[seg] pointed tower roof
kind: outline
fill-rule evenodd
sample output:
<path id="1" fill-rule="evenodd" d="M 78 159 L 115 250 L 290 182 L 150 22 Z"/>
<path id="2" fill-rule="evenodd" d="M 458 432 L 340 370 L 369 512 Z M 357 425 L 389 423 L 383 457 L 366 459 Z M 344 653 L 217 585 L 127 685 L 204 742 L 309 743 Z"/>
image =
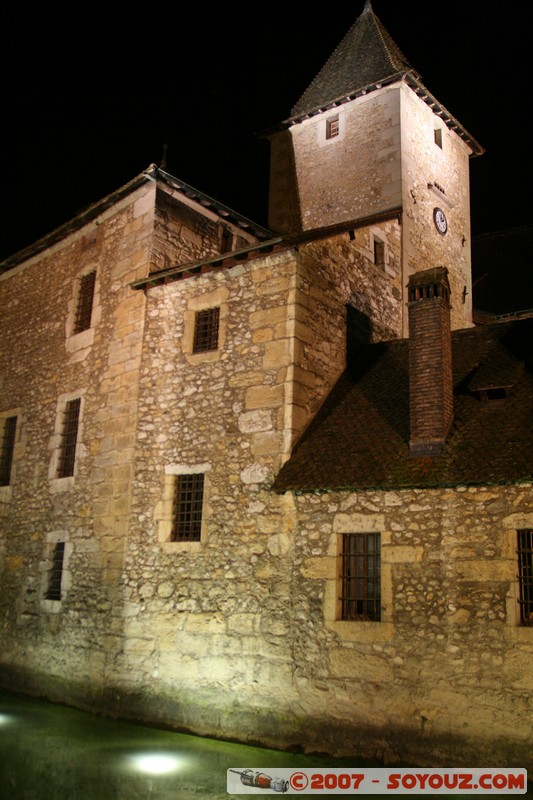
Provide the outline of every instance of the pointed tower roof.
<path id="1" fill-rule="evenodd" d="M 373 11 L 370 0 L 366 0 L 364 10 L 318 74 L 292 109 L 291 116 L 305 115 L 338 99 L 344 97 L 372 84 L 389 82 L 392 77 L 398 77 L 408 71 L 419 77 Z"/>
<path id="2" fill-rule="evenodd" d="M 470 147 L 473 155 L 481 155 L 485 150 L 461 124 L 425 87 L 419 74 L 411 65 L 373 11 L 370 0 L 366 0 L 363 11 L 326 63 L 292 109 L 291 116 L 270 131 L 265 131 L 264 135 L 289 127 L 330 108 L 341 105 L 357 97 L 403 79 L 410 87 L 443 121 L 448 127 L 456 132 Z"/>

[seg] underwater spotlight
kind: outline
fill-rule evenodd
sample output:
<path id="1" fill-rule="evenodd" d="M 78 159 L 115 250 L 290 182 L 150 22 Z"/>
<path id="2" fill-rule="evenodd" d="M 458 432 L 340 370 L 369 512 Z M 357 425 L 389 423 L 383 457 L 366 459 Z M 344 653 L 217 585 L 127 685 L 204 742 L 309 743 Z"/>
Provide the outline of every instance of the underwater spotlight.
<path id="1" fill-rule="evenodd" d="M 183 764 L 183 759 L 169 754 L 157 753 L 146 753 L 140 755 L 132 756 L 131 759 L 136 769 L 147 774 L 158 775 L 162 775 L 170 773 L 180 768 Z"/>

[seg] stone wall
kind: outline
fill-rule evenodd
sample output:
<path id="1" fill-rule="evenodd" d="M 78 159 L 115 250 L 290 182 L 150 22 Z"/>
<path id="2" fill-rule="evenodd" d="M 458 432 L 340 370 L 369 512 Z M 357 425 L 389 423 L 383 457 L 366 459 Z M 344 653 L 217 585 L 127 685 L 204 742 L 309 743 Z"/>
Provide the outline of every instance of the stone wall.
<path id="1" fill-rule="evenodd" d="M 394 222 L 276 253 L 247 260 L 238 265 L 134 292 L 129 283 L 149 273 L 156 253 L 171 247 L 155 235 L 154 185 L 139 189 L 92 224 L 0 279 L 2 337 L 0 411 L 21 413 L 13 485 L 0 488 L 2 573 L 0 666 L 3 683 L 73 704 L 218 736 L 394 762 L 528 766 L 531 751 L 530 706 L 533 629 L 517 624 L 515 530 L 533 527 L 532 486 L 275 496 L 270 489 L 275 475 L 345 365 L 347 303 L 371 321 L 367 332 L 373 341 L 397 335 L 401 327 L 400 227 Z M 338 619 L 338 553 L 342 533 L 381 533 L 383 605 L 381 622 L 350 622 Z M 205 474 L 201 541 L 171 542 L 172 502 L 177 475 Z M 52 467 L 64 400 L 80 395 L 82 412 L 75 476 L 57 479 Z M 91 329 L 72 335 L 78 277 L 97 266 L 97 291 Z M 197 353 L 192 346 L 196 313 L 215 307 L 221 309 L 217 350 Z M 53 546 L 66 541 L 62 602 L 44 599 Z M 372 261 L 372 236 L 380 234 L 387 241 L 387 261 L 379 271 Z M 175 248 L 188 259 L 182 236 Z"/>
<path id="2" fill-rule="evenodd" d="M 233 238 L 231 249 L 236 250 L 254 243 L 254 237 L 226 220 L 222 221 L 213 211 L 203 208 L 200 213 L 198 203 L 165 186 L 157 189 L 152 251 L 152 269 L 156 270 L 178 265 L 197 262 L 208 257 L 222 252 L 222 234 L 223 228 L 230 232 Z"/>
<path id="3" fill-rule="evenodd" d="M 406 761 L 433 763 L 518 765 L 531 763 L 531 657 L 533 653 L 533 628 L 520 627 L 518 620 L 516 530 L 531 527 L 533 516 L 533 488 L 529 485 L 520 487 L 462 488 L 446 490 L 303 495 L 295 498 L 296 510 L 293 562 L 295 570 L 292 602 L 300 611 L 294 616 L 295 680 L 302 693 L 313 699 L 303 713 L 327 717 L 318 741 L 329 727 L 332 747 L 336 725 L 343 729 L 344 747 L 361 747 L 361 730 L 367 738 L 368 752 L 381 741 L 385 752 L 402 752 Z M 338 536 L 350 532 L 381 532 L 382 542 L 382 569 L 383 614 L 381 622 L 347 622 L 336 620 Z"/>
<path id="4" fill-rule="evenodd" d="M 144 186 L 65 240 L 1 277 L 0 287 L 1 366 L 0 409 L 17 407 L 19 447 L 15 453 L 12 485 L 1 490 L 1 540 L 4 557 L 1 604 L 2 632 L 2 663 L 15 673 L 47 674 L 46 680 L 68 681 L 73 675 L 80 692 L 100 692 L 107 665 L 121 627 L 120 579 L 128 517 L 144 307 L 144 295 L 132 293 L 128 284 L 148 271 L 154 202 L 154 186 Z M 74 474 L 58 479 L 57 460 L 66 400 L 82 398 Z M 96 269 L 96 285 L 90 328 L 73 333 L 80 277 Z M 55 544 L 65 542 L 63 601 L 45 600 Z"/>

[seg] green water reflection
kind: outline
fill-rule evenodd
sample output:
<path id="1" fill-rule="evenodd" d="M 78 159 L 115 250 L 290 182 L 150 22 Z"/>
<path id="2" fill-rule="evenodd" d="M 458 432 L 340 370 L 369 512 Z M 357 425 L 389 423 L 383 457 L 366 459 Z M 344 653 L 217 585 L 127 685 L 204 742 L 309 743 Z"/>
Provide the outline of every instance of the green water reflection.
<path id="1" fill-rule="evenodd" d="M 0 691 L 0 798 L 12 800 L 193 800 L 226 800 L 226 769 L 237 767 L 271 771 L 276 768 L 309 767 L 357 767 L 355 762 L 304 756 L 212 740 L 105 719 L 71 709 Z M 257 797 L 259 790 L 249 795 L 231 795 L 236 798 Z M 300 797 L 324 798 L 332 795 L 306 795 Z M 286 796 L 269 794 L 264 797 Z"/>

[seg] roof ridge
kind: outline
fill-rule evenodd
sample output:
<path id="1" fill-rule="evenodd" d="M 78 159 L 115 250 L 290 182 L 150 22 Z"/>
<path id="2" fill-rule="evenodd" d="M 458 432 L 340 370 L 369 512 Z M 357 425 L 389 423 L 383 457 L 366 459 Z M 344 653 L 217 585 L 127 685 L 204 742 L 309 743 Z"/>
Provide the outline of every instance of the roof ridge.
<path id="1" fill-rule="evenodd" d="M 389 33 L 379 18 L 371 8 L 370 0 L 367 0 L 373 21 L 376 26 L 379 35 L 390 61 L 392 67 L 398 72 L 405 71 L 406 67 L 409 69 L 413 69 L 409 61 L 405 56 L 400 48 Z M 394 49 L 400 57 L 400 63 L 397 63 L 396 59 L 393 55 L 392 49 Z"/>

